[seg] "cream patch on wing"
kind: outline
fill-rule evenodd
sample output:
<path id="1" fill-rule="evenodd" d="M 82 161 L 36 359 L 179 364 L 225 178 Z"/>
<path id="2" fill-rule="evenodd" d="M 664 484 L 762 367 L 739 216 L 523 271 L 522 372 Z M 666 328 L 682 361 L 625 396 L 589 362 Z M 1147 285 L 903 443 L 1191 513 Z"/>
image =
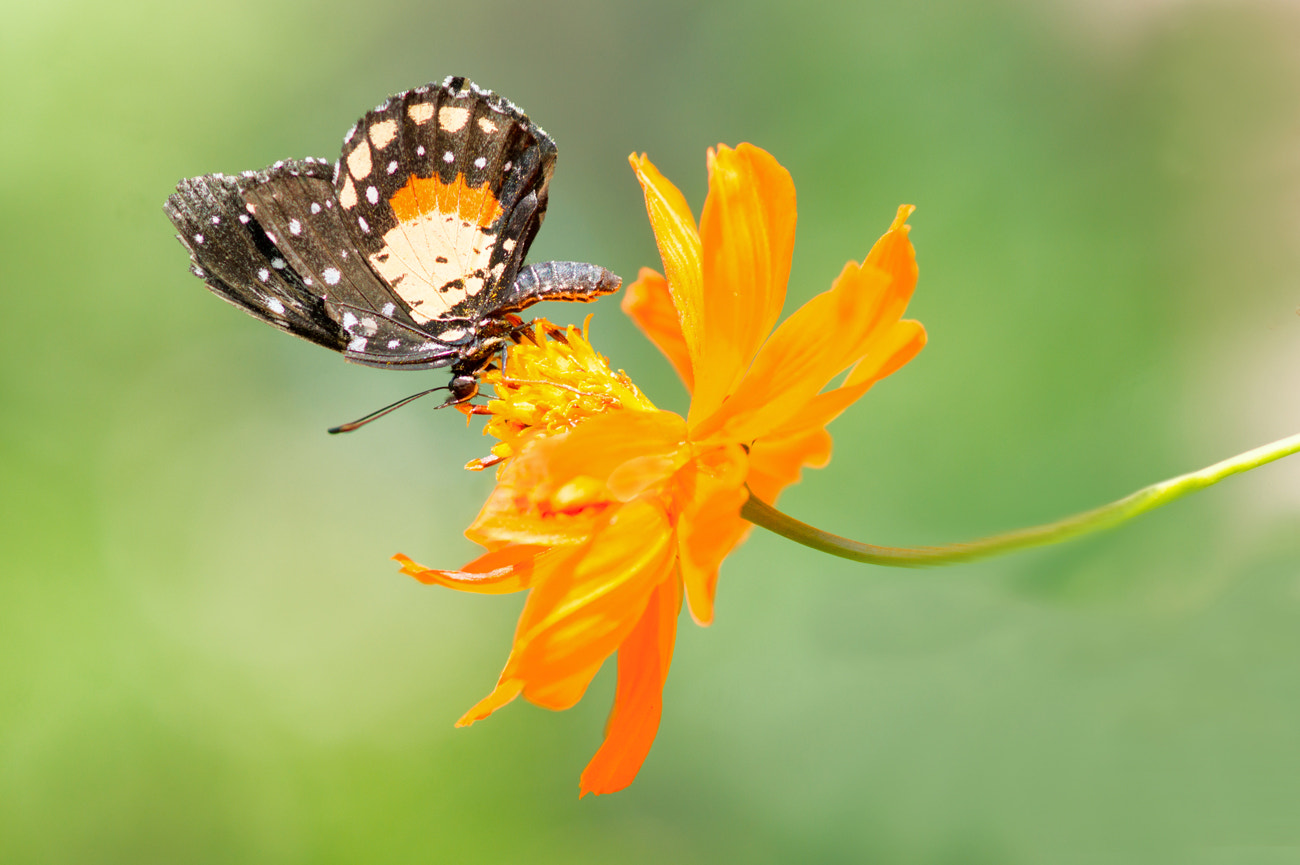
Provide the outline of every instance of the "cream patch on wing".
<path id="1" fill-rule="evenodd" d="M 372 166 L 370 146 L 363 140 L 347 157 L 347 163 L 351 176 L 358 180 L 364 179 L 370 173 Z"/>
<path id="2" fill-rule="evenodd" d="M 417 324 L 424 324 L 439 316 L 467 297 L 479 294 L 488 284 L 488 270 L 495 234 L 479 230 L 474 232 L 473 247 L 458 249 L 450 240 L 463 235 L 463 220 L 456 214 L 431 212 L 400 223 L 383 235 L 384 247 L 368 259 L 376 271 L 411 308 L 411 315 Z M 499 278 L 501 269 L 499 265 L 492 277 Z"/>
<path id="3" fill-rule="evenodd" d="M 412 103 L 407 107 L 408 115 L 412 121 L 418 125 L 422 125 L 430 120 L 434 115 L 435 108 L 433 104 L 428 102 Z"/>
<path id="4" fill-rule="evenodd" d="M 383 235 L 384 248 L 368 258 L 373 268 L 412 309 L 414 320 L 422 324 L 438 316 L 467 297 L 476 295 L 503 275 L 504 261 L 488 270 L 503 209 L 489 185 L 471 187 L 459 172 L 453 181 L 445 184 L 438 176 L 423 178 L 413 175 L 387 201 L 397 224 Z"/>
<path id="5" fill-rule="evenodd" d="M 342 189 L 338 196 L 340 204 L 346 209 L 350 209 L 356 205 L 357 201 L 357 197 L 354 185 L 350 176 L 345 176 L 345 181 Z"/>
<path id="6" fill-rule="evenodd" d="M 469 116 L 469 110 L 463 107 L 447 105 L 441 108 L 438 115 L 439 127 L 444 131 L 451 133 L 457 132 L 465 126 Z"/>
<path id="7" fill-rule="evenodd" d="M 389 119 L 374 124 L 370 127 L 369 136 L 374 146 L 378 149 L 383 149 L 395 139 L 397 132 L 397 124 L 395 120 Z"/>

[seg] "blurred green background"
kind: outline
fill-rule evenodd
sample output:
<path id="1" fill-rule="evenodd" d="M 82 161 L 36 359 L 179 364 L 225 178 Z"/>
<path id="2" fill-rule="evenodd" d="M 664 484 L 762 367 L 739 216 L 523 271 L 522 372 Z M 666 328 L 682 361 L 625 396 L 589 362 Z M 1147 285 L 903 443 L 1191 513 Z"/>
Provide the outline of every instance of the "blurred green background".
<path id="1" fill-rule="evenodd" d="M 1300 429 L 1300 8 L 1279 2 L 664 2 L 300 3 L 59 0 L 6 6 L 0 31 L 0 266 L 6 345 L 0 365 L 0 860 L 7 862 L 465 862 L 1300 863 L 1300 463 L 1272 465 L 1101 538 L 971 566 L 915 573 L 850 565 L 759 532 L 724 565 L 715 627 L 682 626 L 658 740 L 636 784 L 620 795 L 577 800 L 577 775 L 598 744 L 614 686 L 608 668 L 579 707 L 558 715 L 519 703 L 467 731 L 451 724 L 495 683 L 522 599 L 466 596 L 420 586 L 397 573 L 391 553 L 452 567 L 475 554 L 462 535 L 492 481 L 459 468 L 489 446 L 459 415 L 419 404 L 350 437 L 324 431 L 443 377 L 356 368 L 222 305 L 193 276 L 160 206 L 180 177 L 338 152 L 343 131 L 389 93 L 461 73 L 521 104 L 561 145 L 549 216 L 532 257 L 590 259 L 627 276 L 659 262 L 626 154 L 643 150 L 701 206 L 706 145 L 747 140 L 771 150 L 794 174 L 801 214 L 788 309 L 825 287 L 910 201 L 922 277 L 910 312 L 929 327 L 929 348 L 835 424 L 837 458 L 782 499 L 795 516 L 878 544 L 937 543 L 1047 521 Z M 594 307 L 593 339 L 665 408 L 686 405 L 668 366 L 606 299 Z M 542 309 L 558 321 L 581 321 L 586 307 Z"/>

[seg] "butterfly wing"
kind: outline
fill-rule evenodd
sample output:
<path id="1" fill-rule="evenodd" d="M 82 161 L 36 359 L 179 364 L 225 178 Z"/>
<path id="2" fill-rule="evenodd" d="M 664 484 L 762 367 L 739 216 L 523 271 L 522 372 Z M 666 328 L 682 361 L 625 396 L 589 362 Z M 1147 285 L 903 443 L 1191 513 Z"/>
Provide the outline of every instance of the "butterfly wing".
<path id="1" fill-rule="evenodd" d="M 364 116 L 346 138 L 335 181 L 335 192 L 354 242 L 376 274 L 404 304 L 415 324 L 432 328 L 443 319 L 477 320 L 494 314 L 503 289 L 510 286 L 544 216 L 557 151 L 552 140 L 511 103 L 460 78 L 450 78 L 439 87 L 423 87 L 400 94 Z"/>
<path id="2" fill-rule="evenodd" d="M 618 288 L 618 278 L 596 266 L 554 262 L 519 271 L 545 213 L 557 149 L 548 135 L 512 103 L 455 76 L 437 87 L 430 85 L 399 94 L 365 115 L 345 138 L 341 159 L 333 166 L 322 160 L 287 161 L 236 177 L 212 175 L 182 181 L 165 208 L 191 255 L 195 271 L 214 292 L 260 319 L 343 354 L 350 361 L 373 366 L 423 368 L 460 363 L 466 370 L 481 364 L 501 341 L 502 330 L 482 325 L 545 299 L 588 300 Z"/>
<path id="3" fill-rule="evenodd" d="M 459 351 L 437 338 L 437 330 L 417 326 L 404 302 L 374 273 L 352 241 L 345 214 L 335 198 L 329 173 L 298 171 L 291 162 L 258 173 L 240 188 L 247 206 L 292 268 L 304 275 L 304 284 L 318 292 L 328 315 L 338 323 L 349 338 L 342 352 L 348 360 L 367 365 L 424 368 L 449 364 Z"/>
<path id="4" fill-rule="evenodd" d="M 448 365 L 459 352 L 414 324 L 397 297 L 377 278 L 352 245 L 330 183 L 334 170 L 325 160 L 294 160 L 236 177 L 211 175 L 183 180 L 164 208 L 192 257 L 194 269 L 215 293 L 263 320 L 345 355 L 347 359 L 367 365 L 421 368 Z"/>
<path id="5" fill-rule="evenodd" d="M 193 272 L 204 280 L 214 293 L 254 316 L 298 336 L 337 351 L 343 351 L 350 338 L 327 312 L 322 298 L 307 285 L 301 272 L 293 269 L 256 219 L 247 210 L 240 189 L 250 178 L 215 174 L 183 180 L 163 208 L 178 231 L 182 244 L 189 250 Z M 314 163 L 301 163 L 303 173 L 329 176 L 330 166 Z"/>

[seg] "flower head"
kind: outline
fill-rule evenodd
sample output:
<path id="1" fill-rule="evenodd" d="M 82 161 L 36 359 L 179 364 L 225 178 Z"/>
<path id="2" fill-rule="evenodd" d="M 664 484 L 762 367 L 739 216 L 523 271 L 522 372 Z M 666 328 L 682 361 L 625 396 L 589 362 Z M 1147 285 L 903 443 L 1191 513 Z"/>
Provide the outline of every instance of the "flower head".
<path id="1" fill-rule="evenodd" d="M 560 340 L 537 336 L 512 348 L 505 368 L 484 380 L 496 390 L 487 431 L 500 439 L 492 457 L 471 467 L 500 462 L 497 485 L 467 535 L 487 551 L 458 572 L 424 568 L 399 555 L 405 572 L 425 582 L 486 594 L 530 590 L 508 660 L 494 691 L 462 717 L 460 726 L 479 720 L 520 695 L 548 709 L 574 706 L 608 655 L 619 654 L 615 703 L 602 745 L 581 776 L 581 794 L 614 792 L 632 782 L 654 740 L 683 595 L 699 625 L 712 622 L 719 565 L 749 530 L 739 511 L 751 493 L 769 503 L 807 467 L 825 466 L 832 446 L 825 426 L 872 385 L 907 362 L 925 343 L 922 325 L 901 318 L 917 278 L 904 207 L 862 263 L 849 262 L 829 290 L 815 297 L 773 330 L 784 301 L 794 237 L 796 192 L 788 172 L 764 151 L 747 144 L 708 152 L 709 192 L 698 227 L 681 193 L 643 156 L 630 158 L 643 190 L 666 275 L 645 268 L 626 294 L 623 308 L 669 359 L 693 394 L 687 418 L 657 408 L 571 328 Z M 827 390 L 832 378 L 849 370 L 841 384 Z"/>

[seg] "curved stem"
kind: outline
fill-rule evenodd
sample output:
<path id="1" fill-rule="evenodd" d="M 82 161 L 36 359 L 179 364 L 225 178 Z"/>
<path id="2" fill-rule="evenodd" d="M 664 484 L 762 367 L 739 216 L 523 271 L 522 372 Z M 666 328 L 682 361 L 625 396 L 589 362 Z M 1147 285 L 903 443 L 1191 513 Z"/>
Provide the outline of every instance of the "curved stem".
<path id="1" fill-rule="evenodd" d="M 969 542 L 920 547 L 883 547 L 850 540 L 802 523 L 752 496 L 742 508 L 741 516 L 755 524 L 806 546 L 841 557 L 865 563 L 901 567 L 920 567 L 953 564 L 1059 542 L 1113 527 L 1188 494 L 1210 486 L 1229 476 L 1252 469 L 1300 451 L 1300 433 L 1240 454 L 1205 468 L 1148 486 L 1114 502 L 1055 522 L 996 535 Z"/>

